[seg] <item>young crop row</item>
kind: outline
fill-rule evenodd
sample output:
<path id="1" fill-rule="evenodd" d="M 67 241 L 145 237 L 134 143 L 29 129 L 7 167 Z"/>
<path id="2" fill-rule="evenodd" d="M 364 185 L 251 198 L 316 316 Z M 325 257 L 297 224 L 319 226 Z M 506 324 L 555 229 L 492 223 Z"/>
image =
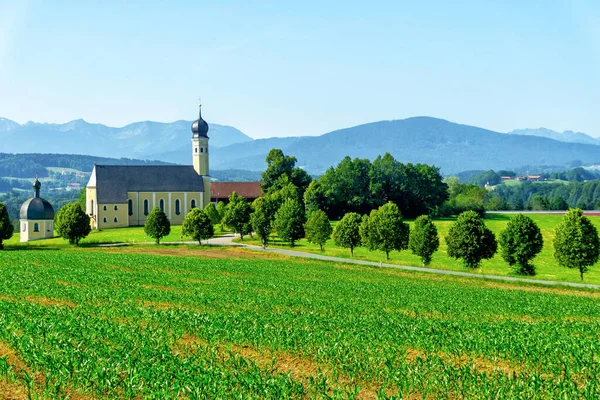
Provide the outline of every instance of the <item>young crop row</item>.
<path id="1" fill-rule="evenodd" d="M 41 373 L 45 379 L 32 382 L 37 391 L 57 398 L 74 392 L 111 397 L 227 397 L 274 398 L 343 396 L 348 397 L 403 395 L 436 397 L 513 398 L 597 397 L 600 393 L 596 378 L 600 373 L 600 310 L 597 293 L 538 288 L 520 291 L 518 287 L 457 279 L 444 280 L 392 271 L 306 261 L 247 259 L 208 259 L 199 250 L 196 257 L 167 257 L 136 254 L 42 251 L 5 252 L 0 260 L 0 342 L 13 349 L 32 374 Z"/>

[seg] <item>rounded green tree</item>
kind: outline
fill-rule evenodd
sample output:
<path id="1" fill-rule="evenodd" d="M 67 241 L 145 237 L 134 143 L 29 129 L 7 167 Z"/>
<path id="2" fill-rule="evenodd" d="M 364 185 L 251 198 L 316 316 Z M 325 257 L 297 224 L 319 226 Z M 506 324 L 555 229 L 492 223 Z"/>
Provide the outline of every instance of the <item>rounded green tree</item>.
<path id="1" fill-rule="evenodd" d="M 344 216 L 337 224 L 334 229 L 333 236 L 335 245 L 344 248 L 349 248 L 353 257 L 353 250 L 361 244 L 360 232 L 361 216 L 356 213 L 352 212 L 344 215 Z"/>
<path id="2" fill-rule="evenodd" d="M 266 248 L 269 236 L 273 228 L 273 221 L 271 205 L 269 199 L 265 197 L 259 197 L 253 202 L 252 207 L 254 210 L 250 217 L 250 221 L 253 229 L 261 240 L 263 248 Z"/>
<path id="3" fill-rule="evenodd" d="M 414 227 L 410 232 L 409 247 L 413 254 L 420 256 L 424 266 L 429 265 L 432 259 L 433 253 L 437 251 L 439 247 L 439 240 L 437 228 L 431 219 L 427 216 L 423 215 L 418 217 L 415 221 Z"/>
<path id="4" fill-rule="evenodd" d="M 543 249 L 543 240 L 541 230 L 532 219 L 522 214 L 519 214 L 510 220 L 505 230 L 502 231 L 499 237 L 499 243 L 501 247 L 501 254 L 503 258 L 510 266 L 514 268 L 515 272 L 522 275 L 535 275 L 535 267 L 529 262 Z"/>
<path id="5" fill-rule="evenodd" d="M 312 211 L 305 225 L 306 237 L 309 243 L 319 244 L 320 250 L 323 251 L 323 246 L 331 237 L 333 229 L 325 212 L 319 209 L 317 209 Z"/>
<path id="6" fill-rule="evenodd" d="M 290 242 L 292 247 L 294 246 L 295 242 L 304 236 L 304 223 L 305 219 L 303 207 L 296 199 L 288 198 L 282 205 L 276 213 L 273 225 L 278 235 L 282 240 Z"/>
<path id="7" fill-rule="evenodd" d="M 204 209 L 203 211 L 207 214 L 213 226 L 220 222 L 220 215 L 217 209 L 213 203 L 209 203 Z"/>
<path id="8" fill-rule="evenodd" d="M 234 191 L 229 197 L 229 202 L 226 206 L 224 215 L 222 221 L 223 223 L 234 230 L 234 233 L 239 233 L 242 240 L 245 233 L 247 233 L 247 227 L 250 221 L 250 217 L 252 210 L 250 205 L 246 200 L 246 199 L 239 195 Z"/>
<path id="9" fill-rule="evenodd" d="M 55 227 L 57 234 L 68 240 L 70 244 L 78 245 L 81 239 L 86 237 L 91 231 L 90 218 L 83 210 L 79 202 L 75 202 L 66 205 L 59 209 L 55 217 Z"/>
<path id="10" fill-rule="evenodd" d="M 170 228 L 171 230 L 170 222 L 167 216 L 159 207 L 154 207 L 151 211 L 147 218 L 146 222 L 144 226 L 144 232 L 156 241 L 156 244 L 160 244 L 160 240 L 164 237 L 170 234 Z"/>
<path id="11" fill-rule="evenodd" d="M 471 268 L 477 268 L 480 264 L 481 260 L 492 258 L 497 250 L 497 243 L 494 234 L 485 225 L 482 219 L 476 211 L 467 211 L 460 214 L 455 222 L 451 227 L 445 239 L 447 246 L 448 255 L 453 258 L 462 260 L 466 267 Z"/>
<path id="12" fill-rule="evenodd" d="M 182 225 L 182 235 L 190 237 L 200 244 L 202 240 L 207 240 L 214 236 L 214 229 L 213 224 L 207 212 L 198 208 L 193 208 L 186 216 Z"/>
<path id="13" fill-rule="evenodd" d="M 588 218 L 584 217 L 582 209 L 569 209 L 562 222 L 556 227 L 554 243 L 554 256 L 560 266 L 570 268 L 575 268 L 579 269 L 581 280 L 583 280 L 583 275 L 589 268 L 597 262 L 600 256 L 600 241 L 597 230 Z"/>
<path id="14" fill-rule="evenodd" d="M 384 251 L 389 261 L 389 253 L 394 250 L 400 251 L 408 248 L 409 234 L 409 226 L 403 222 L 401 213 L 397 205 L 393 202 L 389 202 L 383 205 L 377 210 L 372 210 L 368 217 L 363 217 L 360 228 L 361 242 L 370 250 L 379 250 Z"/>
<path id="15" fill-rule="evenodd" d="M 7 209 L 3 203 L 0 203 L 0 250 L 4 249 L 3 241 L 10 239 L 13 235 L 14 231 L 14 227 L 11 222 L 8 213 Z"/>

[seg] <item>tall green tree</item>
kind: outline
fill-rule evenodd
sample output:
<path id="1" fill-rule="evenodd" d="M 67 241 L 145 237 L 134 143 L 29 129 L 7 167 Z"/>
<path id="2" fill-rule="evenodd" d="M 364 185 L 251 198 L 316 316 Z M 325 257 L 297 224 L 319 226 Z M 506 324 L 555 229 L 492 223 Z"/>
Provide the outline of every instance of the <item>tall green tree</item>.
<path id="1" fill-rule="evenodd" d="M 313 211 L 320 210 L 326 210 L 328 207 L 328 202 L 326 194 L 324 189 L 320 182 L 314 179 L 309 185 L 307 189 L 304 194 L 304 202 L 307 215 L 311 216 L 310 215 Z"/>
<path id="2" fill-rule="evenodd" d="M 271 149 L 266 158 L 267 166 L 266 170 L 261 174 L 262 182 L 261 186 L 264 194 L 270 194 L 279 190 L 288 183 L 291 183 L 298 188 L 299 194 L 298 200 L 302 202 L 302 197 L 306 189 L 310 183 L 311 179 L 307 172 L 300 168 L 295 166 L 297 159 L 292 156 L 286 156 L 281 149 Z"/>
<path id="3" fill-rule="evenodd" d="M 223 230 L 223 220 L 225 215 L 226 209 L 226 205 L 223 201 L 219 201 L 217 204 L 216 209 L 219 215 L 218 219 L 221 226 L 221 230 Z"/>
<path id="4" fill-rule="evenodd" d="M 587 272 L 588 268 L 598 262 L 600 255 L 600 241 L 597 230 L 590 220 L 584 216 L 582 209 L 570 209 L 555 230 L 554 249 L 555 249 L 554 256 L 560 266 L 568 268 L 575 268 L 579 270 L 581 280 L 583 280 L 583 274 Z"/>
<path id="5" fill-rule="evenodd" d="M 57 234 L 68 240 L 70 244 L 74 244 L 78 246 L 81 239 L 85 238 L 91 231 L 90 218 L 83 210 L 79 202 L 76 202 L 65 205 L 59 209 L 55 216 L 55 229 Z"/>
<path id="6" fill-rule="evenodd" d="M 378 249 L 386 253 L 386 257 L 389 261 L 389 253 L 394 250 L 400 251 L 408 248 L 409 234 L 409 226 L 403 222 L 402 215 L 398 207 L 395 203 L 389 202 L 376 210 L 372 210 L 368 218 L 363 218 L 360 231 L 362 235 L 361 239 L 364 245 L 370 250 Z"/>
<path id="7" fill-rule="evenodd" d="M 156 244 L 160 244 L 160 240 L 164 237 L 169 235 L 171 230 L 171 225 L 169 220 L 167 216 L 159 207 L 154 207 L 151 211 L 147 218 L 146 222 L 144 226 L 144 232 L 156 241 Z"/>
<path id="8" fill-rule="evenodd" d="M 221 217 L 220 214 L 217 209 L 213 203 L 209 203 L 204 209 L 203 211 L 207 214 L 212 224 L 212 225 L 216 225 L 221 222 L 220 221 Z"/>
<path id="9" fill-rule="evenodd" d="M 4 204 L 5 203 L 0 203 L 0 250 L 4 249 L 3 241 L 10 239 L 13 235 L 14 231 L 14 227 L 11 222 L 8 213 L 7 209 Z"/>
<path id="10" fill-rule="evenodd" d="M 424 266 L 430 265 L 433 253 L 437 251 L 439 247 L 439 240 L 437 228 L 431 219 L 427 216 L 423 215 L 418 217 L 415 221 L 413 229 L 411 229 L 409 239 L 409 247 L 414 255 L 418 255 L 421 259 Z"/>
<path id="11" fill-rule="evenodd" d="M 497 243 L 494 234 L 485 225 L 483 220 L 476 211 L 467 211 L 460 214 L 455 222 L 450 228 L 446 239 L 448 255 L 453 258 L 462 260 L 467 268 L 477 268 L 480 264 L 481 260 L 492 258 L 497 250 Z"/>
<path id="12" fill-rule="evenodd" d="M 206 211 L 199 208 L 193 208 L 186 216 L 182 225 L 182 235 L 190 237 L 200 244 L 202 240 L 207 240 L 214 236 L 214 227 L 209 215 Z M 213 205 L 214 212 L 216 212 L 216 210 Z"/>
<path id="13" fill-rule="evenodd" d="M 507 226 L 501 233 L 499 237 L 499 243 L 501 247 L 501 254 L 503 258 L 510 266 L 514 268 L 515 272 L 522 275 L 535 275 L 535 267 L 529 262 L 543 249 L 543 237 L 540 229 L 532 219 L 522 214 L 518 214 L 510 220 Z"/>
<path id="14" fill-rule="evenodd" d="M 351 212 L 344 215 L 344 216 L 337 224 L 334 229 L 333 236 L 335 245 L 344 248 L 349 248 L 353 257 L 353 250 L 361 244 L 360 233 L 361 216 L 359 214 Z"/>
<path id="15" fill-rule="evenodd" d="M 320 246 L 320 250 L 323 251 L 323 245 L 330 239 L 333 232 L 329 219 L 324 211 L 318 209 L 311 212 L 311 213 L 305 225 L 306 238 L 309 243 L 317 244 Z"/>
<path id="16" fill-rule="evenodd" d="M 258 197 L 252 204 L 253 211 L 251 215 L 250 220 L 253 229 L 260 238 L 263 248 L 266 248 L 268 240 L 273 228 L 274 212 L 272 211 L 271 200 L 267 197 Z"/>
<path id="17" fill-rule="evenodd" d="M 302 205 L 296 199 L 287 199 L 275 214 L 275 218 L 273 224 L 278 236 L 285 241 L 289 241 L 293 248 L 296 241 L 304 237 L 304 227 L 305 217 Z"/>
<path id="18" fill-rule="evenodd" d="M 239 195 L 234 191 L 229 197 L 229 203 L 226 205 L 223 223 L 234 230 L 234 233 L 239 233 L 242 240 L 247 231 L 247 227 L 250 221 L 250 217 L 252 210 L 250 205 L 246 200 L 246 199 Z"/>

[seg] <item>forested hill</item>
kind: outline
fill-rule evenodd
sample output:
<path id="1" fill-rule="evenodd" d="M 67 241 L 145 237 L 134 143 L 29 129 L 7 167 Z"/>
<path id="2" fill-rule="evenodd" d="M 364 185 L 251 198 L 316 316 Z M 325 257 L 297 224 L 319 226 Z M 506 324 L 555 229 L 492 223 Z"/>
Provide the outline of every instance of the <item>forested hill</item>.
<path id="1" fill-rule="evenodd" d="M 122 158 L 121 159 L 80 155 L 62 154 L 12 154 L 0 153 L 0 177 L 29 178 L 33 178 L 37 172 L 41 178 L 49 175 L 47 167 L 54 167 L 69 168 L 85 172 L 91 172 L 93 168 L 94 164 L 119 165 L 165 165 L 169 164 L 161 161 L 152 161 Z"/>

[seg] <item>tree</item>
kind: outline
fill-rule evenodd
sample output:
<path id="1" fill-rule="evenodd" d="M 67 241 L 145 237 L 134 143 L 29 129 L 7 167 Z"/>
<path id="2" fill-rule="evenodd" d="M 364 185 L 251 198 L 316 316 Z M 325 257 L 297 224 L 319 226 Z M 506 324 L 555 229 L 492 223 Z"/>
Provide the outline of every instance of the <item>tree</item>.
<path id="1" fill-rule="evenodd" d="M 320 210 L 326 210 L 328 203 L 324 188 L 319 181 L 313 180 L 309 185 L 307 189 L 304 194 L 304 202 L 307 215 L 311 216 L 310 215 L 313 211 Z"/>
<path id="2" fill-rule="evenodd" d="M 250 217 L 250 221 L 253 229 L 261 240 L 264 249 L 266 247 L 269 236 L 273 228 L 273 215 L 271 208 L 270 199 L 267 197 L 259 197 L 252 203 L 252 207 L 254 210 Z"/>
<path id="3" fill-rule="evenodd" d="M 410 231 L 409 242 L 409 247 L 413 254 L 420 256 L 424 266 L 429 265 L 432 259 L 433 253 L 439 249 L 439 239 L 437 229 L 435 225 L 428 216 L 419 216 L 415 221 L 414 228 Z"/>
<path id="4" fill-rule="evenodd" d="M 86 215 L 79 202 L 75 202 L 66 205 L 60 208 L 55 217 L 55 227 L 57 234 L 68 240 L 70 244 L 78 245 L 81 239 L 86 237 L 91 232 L 90 217 Z"/>
<path id="5" fill-rule="evenodd" d="M 400 251 L 408 248 L 409 232 L 409 228 L 407 224 L 403 222 L 402 216 L 398 207 L 395 203 L 389 202 L 376 210 L 372 210 L 368 218 L 363 217 L 360 228 L 361 240 L 363 244 L 370 250 L 378 249 L 384 251 L 388 260 L 390 251 L 396 250 Z"/>
<path id="6" fill-rule="evenodd" d="M 219 201 L 217 204 L 216 209 L 218 212 L 219 216 L 218 218 L 221 225 L 221 230 L 223 230 L 223 220 L 225 215 L 226 209 L 226 205 L 223 201 Z"/>
<path id="7" fill-rule="evenodd" d="M 303 207 L 296 199 L 287 199 L 276 213 L 273 225 L 279 237 L 284 240 L 290 242 L 293 248 L 296 241 L 304 236 L 304 223 L 305 219 Z"/>
<path id="8" fill-rule="evenodd" d="M 7 209 L 4 204 L 5 203 L 0 203 L 0 250 L 4 249 L 3 241 L 10 239 L 13 235 L 14 231 L 14 227 L 10 220 Z"/>
<path id="9" fill-rule="evenodd" d="M 154 207 L 151 211 L 147 218 L 144 228 L 144 232 L 150 237 L 155 239 L 156 244 L 160 244 L 160 240 L 164 237 L 170 234 L 170 222 L 167 216 L 159 207 Z"/>
<path id="10" fill-rule="evenodd" d="M 216 225 L 217 224 L 221 221 L 221 217 L 220 214 L 217 209 L 213 203 L 209 203 L 204 209 L 204 211 L 208 216 L 210 220 L 212 225 Z"/>
<path id="11" fill-rule="evenodd" d="M 214 227 L 209 215 L 206 211 L 199 208 L 193 208 L 186 216 L 182 225 L 182 235 L 190 237 L 201 244 L 201 240 L 207 240 L 214 236 Z M 216 210 L 213 205 L 213 210 L 216 211 Z"/>
<path id="12" fill-rule="evenodd" d="M 305 225 L 306 237 L 309 243 L 319 244 L 320 250 L 323 251 L 323 246 L 331 237 L 333 229 L 325 212 L 318 209 L 311 213 Z"/>
<path id="13" fill-rule="evenodd" d="M 462 259 L 466 267 L 471 268 L 477 268 L 482 259 L 489 259 L 493 257 L 497 250 L 497 243 L 494 235 L 485 225 L 482 218 L 474 211 L 467 211 L 460 214 L 455 222 L 450 228 L 448 234 L 445 239 L 449 256 L 456 259 Z"/>
<path id="14" fill-rule="evenodd" d="M 239 233 L 242 240 L 246 231 L 247 224 L 250 222 L 251 206 L 244 198 L 240 196 L 234 191 L 229 197 L 229 202 L 225 208 L 225 212 L 222 222 L 234 230 L 234 233 Z"/>
<path id="15" fill-rule="evenodd" d="M 598 261 L 600 254 L 600 241 L 597 230 L 588 218 L 584 217 L 582 209 L 570 209 L 555 230 L 554 249 L 555 249 L 554 256 L 560 266 L 570 268 L 575 268 L 579 269 L 581 280 L 583 280 L 583 275 L 588 269 Z"/>
<path id="16" fill-rule="evenodd" d="M 510 266 L 514 268 L 516 273 L 523 275 L 535 275 L 535 267 L 529 263 L 543 248 L 543 240 L 541 231 L 535 222 L 530 218 L 522 214 L 519 214 L 510 220 L 505 230 L 502 231 L 499 238 L 499 243 L 501 247 L 501 254 L 503 258 Z"/>
<path id="17" fill-rule="evenodd" d="M 344 215 L 344 216 L 337 224 L 334 229 L 333 236 L 335 245 L 344 248 L 349 248 L 353 257 L 353 250 L 360 245 L 361 241 L 360 236 L 360 232 L 361 217 L 359 214 L 351 212 Z"/>
<path id="18" fill-rule="evenodd" d="M 283 151 L 279 149 L 271 149 L 266 158 L 267 166 L 266 170 L 261 174 L 262 182 L 261 186 L 264 194 L 270 194 L 279 190 L 288 183 L 291 183 L 298 188 L 299 196 L 298 201 L 302 201 L 302 197 L 306 189 L 310 183 L 311 179 L 307 172 L 300 168 L 295 166 L 297 160 L 296 157 L 284 155 Z"/>

